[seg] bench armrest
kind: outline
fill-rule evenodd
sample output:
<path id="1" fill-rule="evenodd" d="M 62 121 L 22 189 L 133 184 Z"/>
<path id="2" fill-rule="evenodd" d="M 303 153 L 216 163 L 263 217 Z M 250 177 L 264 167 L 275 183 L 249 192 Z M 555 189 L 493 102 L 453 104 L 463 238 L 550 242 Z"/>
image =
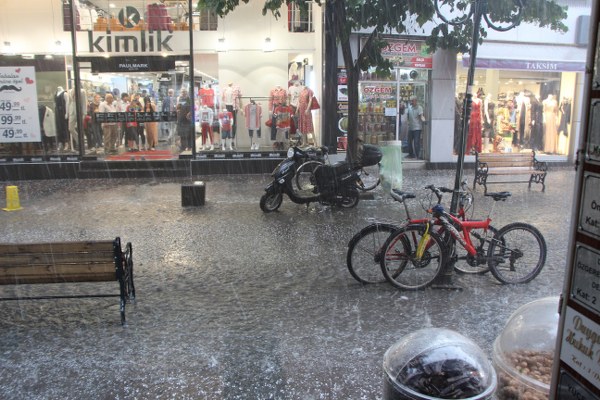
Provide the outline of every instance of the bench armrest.
<path id="1" fill-rule="evenodd" d="M 547 162 L 539 161 L 534 157 L 533 160 L 533 168 L 536 170 L 543 171 L 547 171 L 548 167 Z"/>
<path id="2" fill-rule="evenodd" d="M 488 173 L 489 169 L 488 163 L 484 162 L 478 161 L 476 165 L 476 168 L 477 172 L 481 174 L 481 173 L 486 174 Z"/>

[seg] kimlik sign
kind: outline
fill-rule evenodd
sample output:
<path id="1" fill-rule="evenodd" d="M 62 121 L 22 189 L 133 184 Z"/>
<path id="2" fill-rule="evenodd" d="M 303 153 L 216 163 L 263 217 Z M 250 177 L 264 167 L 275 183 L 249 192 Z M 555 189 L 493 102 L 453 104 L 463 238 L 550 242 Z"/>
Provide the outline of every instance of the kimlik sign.
<path id="1" fill-rule="evenodd" d="M 92 53 L 96 52 L 101 53 L 136 53 L 174 51 L 170 46 L 169 42 L 174 35 L 170 34 L 163 38 L 161 30 L 153 33 L 146 31 L 139 31 L 135 34 L 120 35 L 115 35 L 108 33 L 96 36 L 94 31 L 88 31 L 88 36 L 89 52 Z"/>

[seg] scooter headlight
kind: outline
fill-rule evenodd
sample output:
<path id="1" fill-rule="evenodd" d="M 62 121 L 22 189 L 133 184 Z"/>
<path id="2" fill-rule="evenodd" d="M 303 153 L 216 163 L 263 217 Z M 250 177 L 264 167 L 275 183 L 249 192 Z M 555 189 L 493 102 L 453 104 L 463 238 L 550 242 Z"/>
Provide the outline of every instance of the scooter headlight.
<path id="1" fill-rule="evenodd" d="M 293 157 L 295 153 L 295 149 L 292 147 L 290 147 L 287 151 L 287 156 L 288 158 L 292 158 Z"/>

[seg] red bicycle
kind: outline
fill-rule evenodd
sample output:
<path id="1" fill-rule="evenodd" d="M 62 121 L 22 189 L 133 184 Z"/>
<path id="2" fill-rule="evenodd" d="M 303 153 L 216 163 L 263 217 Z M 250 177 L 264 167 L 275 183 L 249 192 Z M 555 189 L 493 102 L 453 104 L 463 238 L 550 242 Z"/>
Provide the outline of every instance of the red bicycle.
<path id="1" fill-rule="evenodd" d="M 547 248 L 542 234 L 530 224 L 519 222 L 509 224 L 497 231 L 490 238 L 487 232 L 494 230 L 490 227 L 493 208 L 485 220 L 464 220 L 447 212 L 441 204 L 436 204 L 431 210 L 433 217 L 425 222 L 409 224 L 390 235 L 383 246 L 383 255 L 379 257 L 382 273 L 391 284 L 401 289 L 416 290 L 429 286 L 438 278 L 447 262 L 454 263 L 458 260 L 457 243 L 465 250 L 475 265 L 486 264 L 496 279 L 505 284 L 529 282 L 540 273 L 545 263 Z M 495 201 L 504 201 L 511 196 L 510 192 L 486 193 Z M 484 233 L 474 237 L 476 230 Z M 487 247 L 485 254 L 478 250 Z"/>

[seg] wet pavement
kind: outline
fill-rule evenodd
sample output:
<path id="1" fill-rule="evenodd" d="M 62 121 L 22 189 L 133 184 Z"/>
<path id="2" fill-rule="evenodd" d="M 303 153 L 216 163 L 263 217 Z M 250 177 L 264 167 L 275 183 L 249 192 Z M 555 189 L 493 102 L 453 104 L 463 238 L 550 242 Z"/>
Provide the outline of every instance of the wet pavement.
<path id="1" fill-rule="evenodd" d="M 5 185 L 17 185 L 23 211 L 0 212 L 0 242 L 111 240 L 117 236 L 132 244 L 137 303 L 127 306 L 127 327 L 120 326 L 117 298 L 0 302 L 0 399 L 377 399 L 382 397 L 384 351 L 404 335 L 427 326 L 450 328 L 474 340 L 491 357 L 491 345 L 512 313 L 523 304 L 542 297 L 560 295 L 563 286 L 575 173 L 572 169 L 553 169 L 548 175 L 546 193 L 525 184 L 492 186 L 491 190 L 512 190 L 513 198 L 494 207 L 495 227 L 514 221 L 532 222 L 544 235 L 549 248 L 546 266 L 538 277 L 526 285 L 501 286 L 490 274 L 479 276 L 453 275 L 452 282 L 463 290 L 428 289 L 416 292 L 398 291 L 386 283 L 364 287 L 352 279 L 346 267 L 346 242 L 372 218 L 402 220 L 405 211 L 380 189 L 363 198 L 355 209 L 333 209 L 318 204 L 298 205 L 285 198 L 279 212 L 264 214 L 259 207 L 259 200 L 269 175 L 211 176 L 206 178 L 206 205 L 182 209 L 181 205 L 181 180 L 102 180 L 5 182 L 0 189 L 0 200 L 5 200 Z M 116 292 L 117 282 L 95 284 L 0 286 L 0 297 L 68 292 Z M 403 190 L 418 190 L 428 183 L 453 186 L 454 170 L 404 170 Z M 485 215 L 491 204 L 477 188 L 475 217 Z"/>

